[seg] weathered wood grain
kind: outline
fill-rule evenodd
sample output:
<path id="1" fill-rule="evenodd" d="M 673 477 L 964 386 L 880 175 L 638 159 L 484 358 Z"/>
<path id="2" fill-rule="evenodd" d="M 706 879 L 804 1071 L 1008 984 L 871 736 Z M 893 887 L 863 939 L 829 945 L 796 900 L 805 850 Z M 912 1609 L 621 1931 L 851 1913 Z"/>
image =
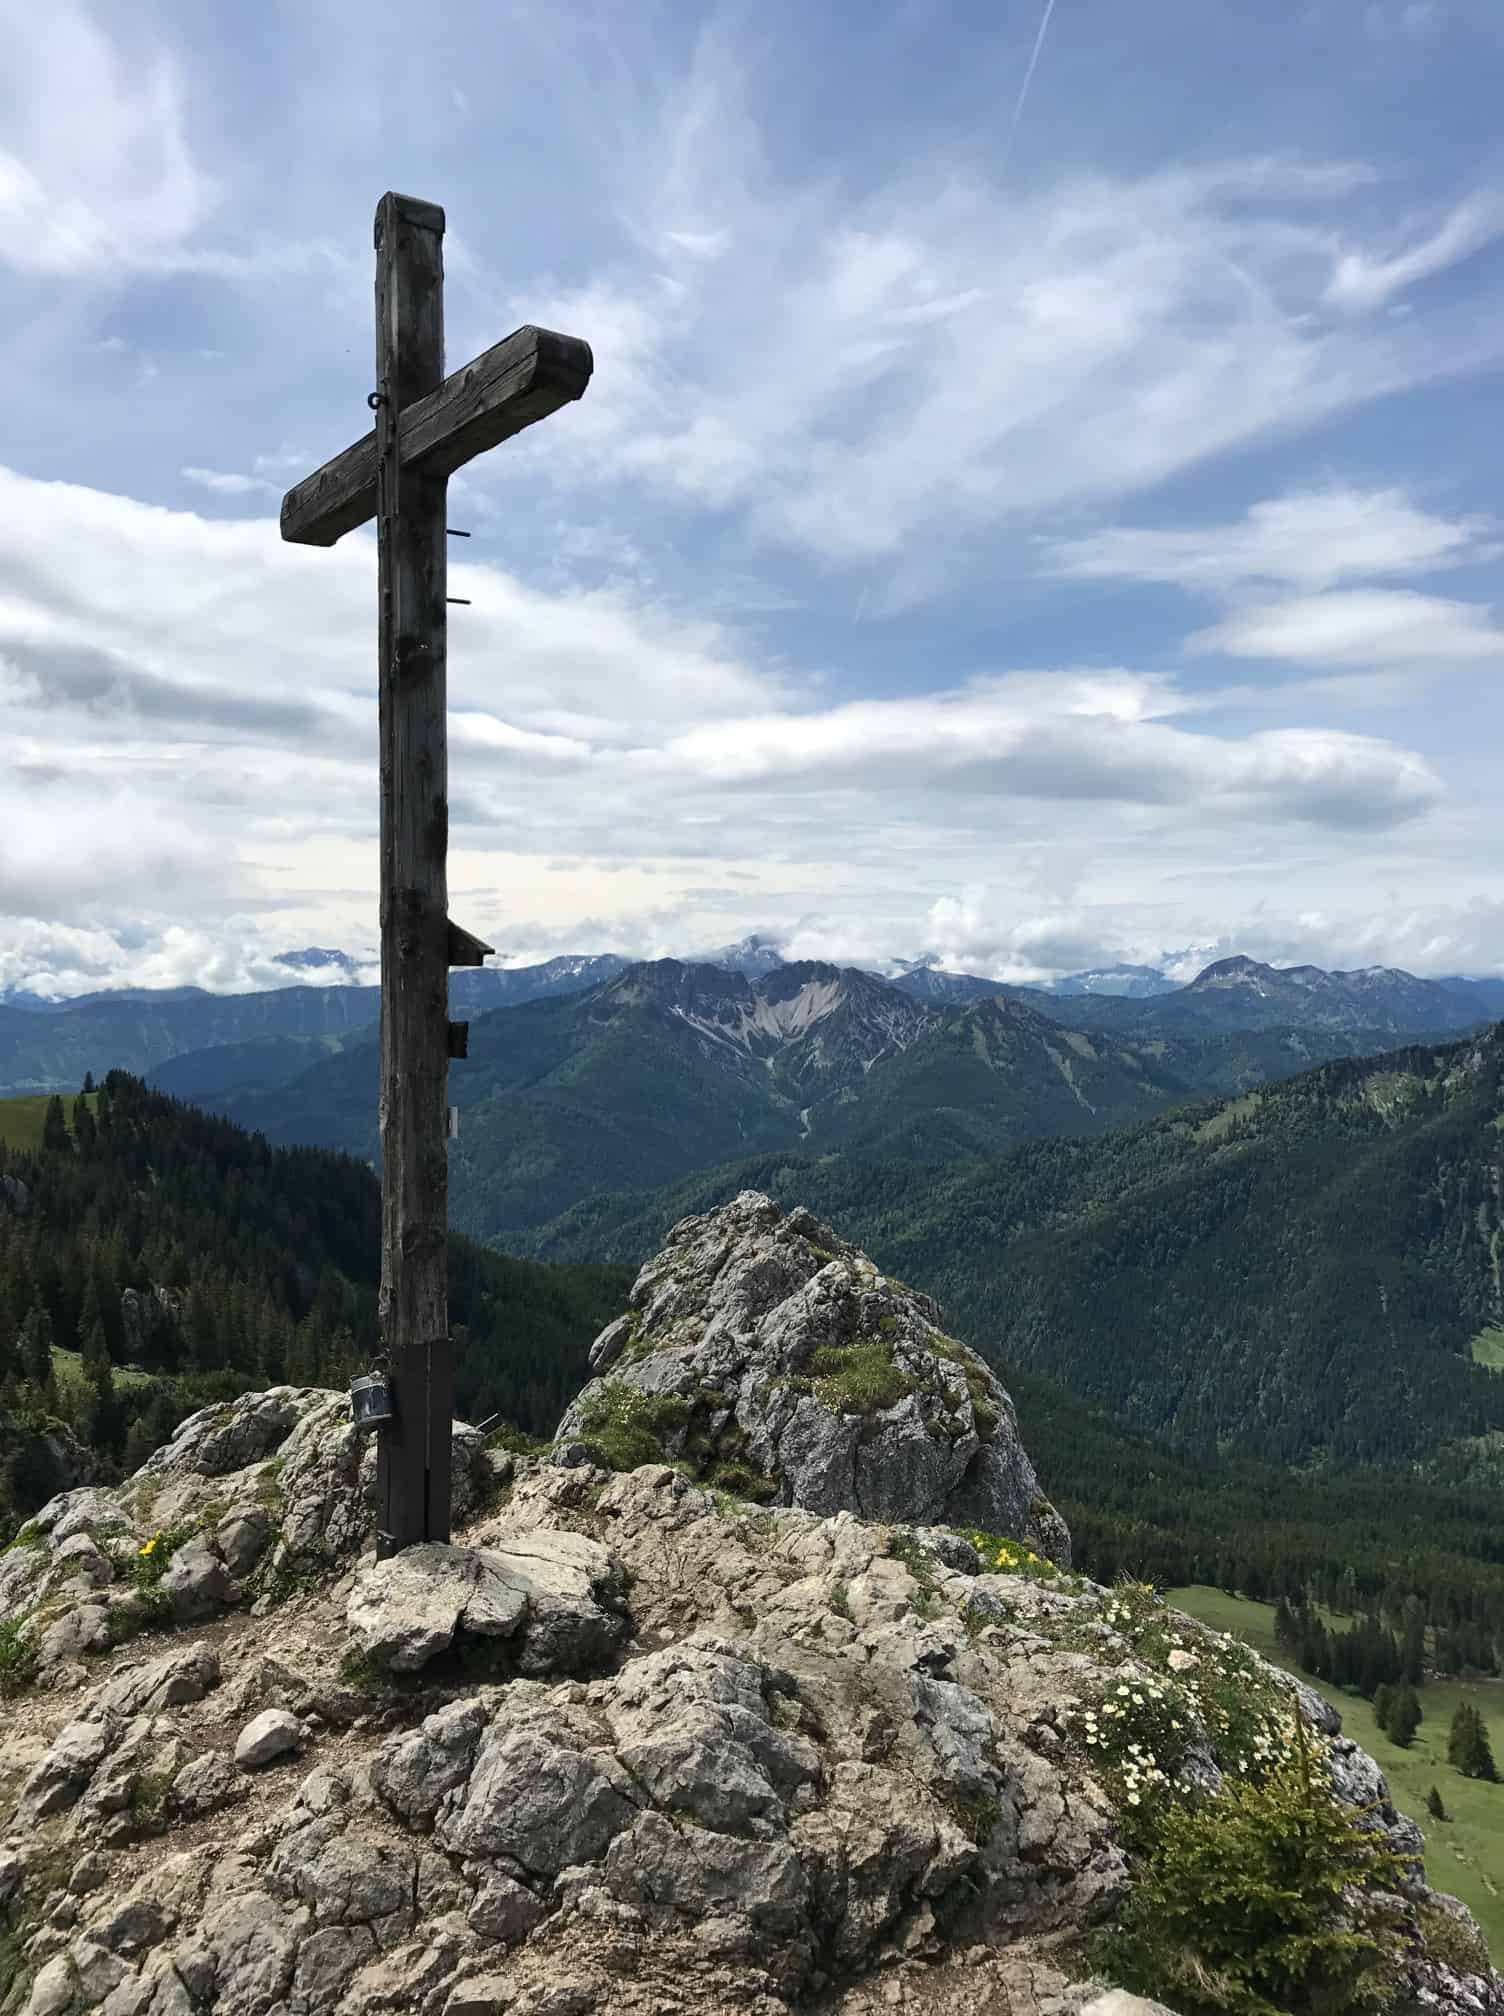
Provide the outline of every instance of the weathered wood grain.
<path id="1" fill-rule="evenodd" d="M 588 343 L 528 324 L 504 339 L 400 412 L 398 447 L 402 472 L 443 478 L 480 454 L 583 395 L 594 364 Z M 328 546 L 375 514 L 377 435 L 371 432 L 286 493 L 281 508 L 281 537 L 294 543 Z"/>
<path id="2" fill-rule="evenodd" d="M 376 210 L 377 427 L 287 494 L 281 510 L 284 540 L 327 546 L 374 514 L 378 517 L 379 626 L 381 1009 L 379 1119 L 383 1172 L 380 1325 L 396 1415 L 378 1441 L 378 1554 L 450 1536 L 453 1364 L 447 1309 L 447 1139 L 458 1121 L 447 1101 L 448 1061 L 466 1055 L 469 1024 L 448 1019 L 448 968 L 479 965 L 493 949 L 447 918 L 446 538 L 445 503 L 447 476 L 465 462 L 584 393 L 593 365 L 588 344 L 529 325 L 446 379 L 443 370 L 443 210 L 418 199 L 388 192 Z"/>
<path id="3" fill-rule="evenodd" d="M 425 1540 L 448 1540 L 450 1529 L 450 1427 L 453 1411 L 453 1370 L 447 1311 L 447 1147 L 448 1001 L 445 477 L 401 462 L 399 420 L 443 380 L 443 213 L 432 206 L 388 194 L 378 206 L 376 291 L 379 473 L 381 880 L 380 1132 L 383 1176 L 383 1241 L 380 1316 L 396 1418 L 381 1434 L 378 1455 L 379 1555 Z"/>

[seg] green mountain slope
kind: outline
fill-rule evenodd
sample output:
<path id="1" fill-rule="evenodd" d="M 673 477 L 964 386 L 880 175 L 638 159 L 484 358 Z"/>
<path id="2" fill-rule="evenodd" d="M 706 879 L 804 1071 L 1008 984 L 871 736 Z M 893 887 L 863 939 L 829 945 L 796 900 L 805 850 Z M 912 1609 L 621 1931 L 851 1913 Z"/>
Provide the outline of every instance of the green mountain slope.
<path id="1" fill-rule="evenodd" d="M 380 1191 L 370 1171 L 350 1159 L 308 1149 L 279 1150 L 116 1073 L 109 1076 L 66 1150 L 0 1148 L 0 1410 L 10 1427 L 0 1438 L 0 1515 L 8 1494 L 6 1449 L 20 1424 L 38 1436 L 53 1417 L 120 1462 L 132 1435 L 149 1451 L 198 1403 L 276 1381 L 340 1383 L 376 1350 L 380 1246 Z M 450 1244 L 450 1304 L 460 1408 L 473 1420 L 497 1412 L 533 1431 L 550 1432 L 580 1384 L 588 1344 L 623 1305 L 630 1274 L 611 1267 L 560 1268 L 501 1256 L 455 1237 Z M 49 1368 L 49 1349 L 89 1353 L 93 1342 L 97 1372 L 77 1385 L 59 1386 Z M 146 1375 L 114 1378 L 127 1362 Z"/>
<path id="2" fill-rule="evenodd" d="M 1366 1465 L 1427 1460 L 1434 1477 L 1475 1458 L 1479 1439 L 1504 1432 L 1504 1377 L 1472 1359 L 1471 1340 L 1501 1318 L 1501 1200 L 1504 1196 L 1504 1024 L 1484 1038 L 1339 1062 L 1219 1104 L 1201 1104 L 1099 1139 L 1034 1141 L 1007 1155 L 936 1169 L 864 1161 L 857 1155 L 774 1157 L 700 1177 L 657 1199 L 630 1197 L 586 1203 L 535 1238 L 533 1250 L 558 1257 L 637 1257 L 653 1248 L 667 1224 L 749 1182 L 819 1211 L 903 1278 L 920 1281 L 943 1301 L 952 1323 L 1004 1368 L 1040 1372 L 1124 1420 L 1187 1445 L 1283 1464 Z"/>

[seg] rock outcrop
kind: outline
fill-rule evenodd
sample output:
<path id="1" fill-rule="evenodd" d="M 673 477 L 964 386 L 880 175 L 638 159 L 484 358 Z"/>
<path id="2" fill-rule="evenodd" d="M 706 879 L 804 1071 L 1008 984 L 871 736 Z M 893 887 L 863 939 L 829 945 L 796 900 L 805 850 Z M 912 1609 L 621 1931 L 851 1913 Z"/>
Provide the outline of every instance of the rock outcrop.
<path id="1" fill-rule="evenodd" d="M 866 2016 L 905 2005 L 939 2016 L 1168 2016 L 1108 1982 L 1073 1979 L 1082 1934 L 1113 1922 L 1132 1895 L 1146 1799 L 1212 1800 L 1289 1760 L 1393 1853 L 1381 1910 L 1395 1945 L 1385 2011 L 1504 2016 L 1504 1987 L 1466 1910 L 1425 1885 L 1421 1835 L 1325 1700 L 1138 1587 L 1105 1590 L 1068 1571 L 1066 1532 L 1041 1496 L 1002 1388 L 917 1296 L 810 1218 L 752 1194 L 679 1228 L 595 1348 L 596 1371 L 551 1457 L 507 1455 L 454 1428 L 455 1541 L 374 1559 L 373 1443 L 350 1428 L 345 1396 L 285 1386 L 200 1410 L 124 1486 L 59 1494 L 0 1557 L 0 1928 L 11 1961 L 0 2016 L 631 2016 Z"/>
<path id="2" fill-rule="evenodd" d="M 623 1473 L 519 1458 L 448 1549 L 414 1550 L 386 1564 L 318 1554 L 204 1638 L 163 1611 L 141 1642 L 80 1653 L 7 1705 L 0 1745 L 0 1909 L 19 1959 L 6 2016 L 396 2016 L 531 2016 L 826 2012 L 855 2016 L 906 2004 L 943 2016 L 993 2008 L 1024 2016 L 1163 2016 L 1154 2006 L 1072 1978 L 1058 1943 L 1110 1920 L 1134 1882 L 1126 1818 L 1144 1748 L 1114 1716 L 1159 1715 L 1164 1770 L 1205 1793 L 1267 1759 L 1301 1719 L 1335 1797 L 1361 1809 L 1407 1860 L 1408 1878 L 1387 1906 L 1403 1942 L 1393 2001 L 1448 2016 L 1504 2016 L 1504 1991 L 1464 1910 L 1425 1888 L 1417 1829 L 1394 1810 L 1378 1767 L 1340 1734 L 1334 1710 L 1239 1646 L 1168 1611 L 1148 1590 L 1103 1590 L 1001 1540 L 982 1552 L 954 1532 L 733 1502 L 662 1463 Z M 323 1485 L 301 1458 L 310 1503 L 344 1506 L 351 1471 L 340 1433 L 312 1428 L 336 1398 L 280 1391 L 204 1415 L 120 1492 L 82 1491 L 47 1508 L 42 1531 L 2 1558 L 37 1556 L 44 1588 L 66 1563 L 136 1549 L 141 1494 L 151 1479 L 197 1504 L 223 1561 L 238 1514 L 196 1494 L 211 1475 L 238 1480 L 302 1434 L 322 1449 Z M 285 1544 L 291 1503 L 268 1519 L 260 1560 Z"/>
<path id="3" fill-rule="evenodd" d="M 976 1352 L 946 1334 L 935 1302 L 883 1275 L 868 1257 L 801 1208 L 785 1213 L 763 1194 L 747 1191 L 719 1210 L 682 1221 L 633 1284 L 628 1312 L 601 1333 L 590 1355 L 593 1378 L 559 1424 L 555 1461 L 628 1464 L 659 1454 L 688 1464 L 708 1482 L 769 1502 L 830 1514 L 846 1509 L 870 1519 L 976 1528 L 1022 1540 L 1052 1561 L 1069 1563 L 1069 1531 L 1044 1495 L 1020 1439 L 1011 1399 Z"/>

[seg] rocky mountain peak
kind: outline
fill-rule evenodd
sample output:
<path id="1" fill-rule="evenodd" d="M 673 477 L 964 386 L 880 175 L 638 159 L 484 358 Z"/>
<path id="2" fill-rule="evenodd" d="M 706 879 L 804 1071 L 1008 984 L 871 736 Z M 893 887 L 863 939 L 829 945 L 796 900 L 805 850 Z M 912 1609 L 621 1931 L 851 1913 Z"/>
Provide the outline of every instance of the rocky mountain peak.
<path id="1" fill-rule="evenodd" d="M 0 1559 L 0 1927 L 11 2016 L 795 2016 L 868 2016 L 901 2005 L 943 2016 L 1166 2016 L 1070 1971 L 1069 1939 L 1130 1907 L 1143 1848 L 1144 1729 L 1154 1727 L 1156 1795 L 1205 1813 L 1298 1755 L 1307 1796 L 1345 1813 L 1386 1855 L 1383 1895 L 1342 1894 L 1343 1926 L 1364 1912 L 1395 1942 L 1386 2007 L 1450 2016 L 1504 2016 L 1504 1988 L 1465 1909 L 1425 1885 L 1419 1831 L 1393 1808 L 1383 1777 L 1322 1699 L 1138 1587 L 1098 1588 L 1005 1535 L 753 1501 L 687 1478 L 702 1451 L 625 1468 L 502 1453 L 455 1424 L 456 1541 L 373 1560 L 372 1445 L 350 1426 L 345 1395 L 285 1386 L 203 1408 L 122 1487 L 71 1490 L 47 1504 Z M 933 1303 L 889 1280 L 816 1221 L 751 1194 L 683 1226 L 639 1281 L 613 1367 L 646 1406 L 663 1405 L 690 1349 L 734 1391 L 746 1352 L 802 1338 L 801 1377 L 857 1392 L 888 1346 L 916 1407 L 861 1415 L 871 1446 L 918 1412 L 928 1441 L 991 1444 L 979 1407 L 1004 1400 L 980 1368 L 946 1356 Z M 888 1438 L 884 1492 L 929 1471 L 907 1432 Z M 609 1411 L 614 1460 L 646 1417 L 636 1401 Z M 797 1472 L 802 1443 L 786 1431 L 777 1447 Z M 632 1357 L 633 1319 L 656 1348 Z"/>
<path id="2" fill-rule="evenodd" d="M 801 1208 L 786 1213 L 762 1193 L 747 1190 L 720 1209 L 682 1221 L 636 1279 L 627 1313 L 601 1333 L 590 1353 L 594 1378 L 572 1405 L 558 1431 L 556 1461 L 567 1464 L 646 1452 L 689 1462 L 706 1479 L 766 1502 L 910 1523 L 976 1526 L 1021 1541 L 1047 1558 L 1069 1562 L 1069 1532 L 1044 1495 L 1020 1440 L 1012 1402 L 983 1360 L 945 1331 L 933 1300 L 886 1277 L 867 1256 Z"/>
<path id="3" fill-rule="evenodd" d="M 1227 987 L 1263 987 L 1279 978 L 1274 968 L 1243 955 L 1235 955 L 1209 964 L 1187 985 L 1186 992 L 1204 992 Z"/>

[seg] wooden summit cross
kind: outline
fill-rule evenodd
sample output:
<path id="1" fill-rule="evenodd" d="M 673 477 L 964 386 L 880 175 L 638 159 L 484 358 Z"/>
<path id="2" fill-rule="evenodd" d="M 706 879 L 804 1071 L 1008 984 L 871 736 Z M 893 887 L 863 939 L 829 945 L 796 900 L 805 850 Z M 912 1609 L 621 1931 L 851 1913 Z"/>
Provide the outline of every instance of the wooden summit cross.
<path id="1" fill-rule="evenodd" d="M 379 1433 L 377 1554 L 450 1536 L 453 1361 L 447 1302 L 447 1060 L 466 1055 L 467 1024 L 448 1021 L 448 968 L 480 965 L 490 949 L 447 916 L 446 481 L 463 464 L 584 393 L 594 365 L 588 343 L 526 326 L 446 378 L 443 366 L 442 208 L 388 192 L 376 211 L 376 428 L 287 493 L 280 508 L 283 539 L 325 547 L 376 515 L 378 521 L 381 985 L 379 1119 L 384 1193 L 380 1319 L 395 1416 Z"/>

